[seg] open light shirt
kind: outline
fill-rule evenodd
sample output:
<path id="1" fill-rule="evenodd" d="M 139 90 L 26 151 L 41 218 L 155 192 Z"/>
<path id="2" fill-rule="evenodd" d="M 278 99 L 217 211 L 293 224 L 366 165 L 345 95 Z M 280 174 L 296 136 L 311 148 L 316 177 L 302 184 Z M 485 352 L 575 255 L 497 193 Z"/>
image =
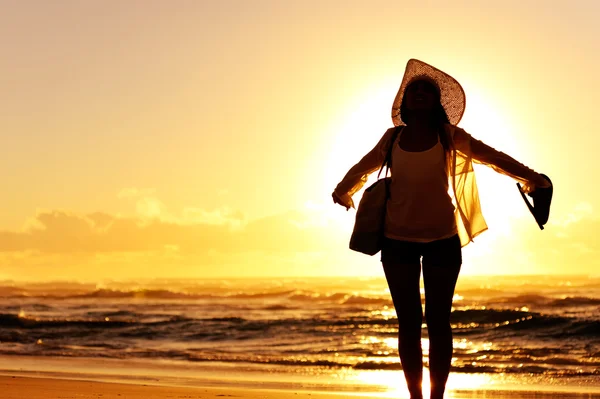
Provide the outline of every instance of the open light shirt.
<path id="1" fill-rule="evenodd" d="M 450 144 L 450 149 L 446 157 L 446 174 L 448 181 L 446 188 L 451 187 L 455 206 L 454 214 L 456 230 L 464 247 L 476 236 L 487 229 L 487 225 L 482 214 L 472 161 L 489 166 L 498 172 L 511 177 L 521 183 L 525 192 L 531 192 L 537 187 L 549 187 L 550 183 L 544 177 L 507 155 L 475 139 L 461 128 L 447 123 L 443 128 Z M 376 146 L 355 165 L 348 172 L 334 190 L 346 207 L 354 207 L 352 196 L 364 186 L 369 175 L 380 168 L 385 159 L 393 133 L 396 128 L 389 128 Z M 399 236 L 398 229 L 392 226 L 397 222 L 406 225 L 406 215 L 394 217 L 394 213 L 402 215 L 402 204 L 388 203 L 388 211 L 397 205 L 400 209 L 393 209 L 386 217 L 386 236 L 411 241 L 429 241 L 446 238 L 450 233 L 447 229 L 447 222 L 442 218 L 438 219 L 439 224 L 430 230 L 435 233 L 424 236 L 418 231 L 404 230 Z M 408 185 L 404 188 L 396 187 L 392 176 L 391 195 L 399 190 L 422 190 L 423 186 Z M 444 183 L 438 178 L 436 185 L 429 185 L 431 194 L 444 192 Z M 413 223 L 417 225 L 422 221 L 415 219 Z M 405 156 L 409 152 L 402 152 L 400 156 Z M 419 225 L 412 228 L 419 230 Z M 442 145 L 438 143 L 433 148 Z M 400 184 L 397 178 L 395 184 Z M 394 164 L 391 171 L 394 173 Z"/>

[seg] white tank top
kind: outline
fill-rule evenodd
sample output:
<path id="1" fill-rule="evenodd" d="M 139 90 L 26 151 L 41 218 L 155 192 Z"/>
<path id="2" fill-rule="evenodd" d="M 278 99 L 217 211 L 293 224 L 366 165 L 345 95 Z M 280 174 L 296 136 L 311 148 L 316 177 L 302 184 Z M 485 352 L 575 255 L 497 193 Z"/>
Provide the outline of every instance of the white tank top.
<path id="1" fill-rule="evenodd" d="M 393 143 L 392 156 L 390 195 L 387 206 L 384 236 L 394 239 L 418 242 L 429 242 L 450 237 L 457 233 L 455 210 L 449 191 L 449 183 L 444 161 L 444 149 L 438 138 L 437 143 L 430 149 L 419 152 L 410 152 L 402 150 L 399 145 L 400 137 L 403 131 L 400 131 L 397 140 Z"/>

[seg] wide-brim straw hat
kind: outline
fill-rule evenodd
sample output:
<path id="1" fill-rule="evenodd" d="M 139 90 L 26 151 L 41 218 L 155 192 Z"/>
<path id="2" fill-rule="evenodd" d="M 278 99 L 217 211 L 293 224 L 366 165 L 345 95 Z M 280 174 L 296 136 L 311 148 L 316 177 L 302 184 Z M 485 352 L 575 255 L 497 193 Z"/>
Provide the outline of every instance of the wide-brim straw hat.
<path id="1" fill-rule="evenodd" d="M 416 59 L 410 59 L 407 64 L 404 76 L 392 107 L 392 119 L 395 126 L 404 124 L 401 117 L 401 105 L 405 90 L 408 85 L 414 81 L 422 79 L 427 80 L 437 85 L 440 92 L 440 101 L 447 114 L 450 123 L 454 125 L 458 124 L 464 114 L 466 103 L 465 93 L 461 85 L 451 76 L 428 64 Z"/>

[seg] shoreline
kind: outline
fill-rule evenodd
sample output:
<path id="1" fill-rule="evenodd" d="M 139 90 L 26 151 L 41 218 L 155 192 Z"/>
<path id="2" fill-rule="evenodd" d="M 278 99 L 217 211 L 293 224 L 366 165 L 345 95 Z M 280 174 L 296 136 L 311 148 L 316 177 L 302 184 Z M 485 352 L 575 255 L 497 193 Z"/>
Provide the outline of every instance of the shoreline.
<path id="1" fill-rule="evenodd" d="M 232 398 L 247 399 L 331 399 L 353 398 L 370 399 L 395 398 L 408 398 L 408 393 L 367 393 L 299 391 L 279 389 L 256 389 L 233 386 L 207 387 L 209 386 L 186 387 L 162 385 L 107 382 L 102 382 L 85 379 L 70 379 L 39 377 L 28 377 L 0 374 L 0 388 L 3 399 L 20 399 L 24 397 L 31 399 L 163 399 L 171 398 L 206 399 Z M 600 399 L 600 393 L 572 392 L 553 392 L 498 390 L 478 389 L 480 390 L 461 390 L 447 392 L 446 397 L 454 399 L 472 399 L 484 397 L 490 399 L 529 399 L 533 397 L 540 399 Z"/>
<path id="2" fill-rule="evenodd" d="M 31 399 L 94 399 L 100 398 L 105 399 L 155 399 L 178 398 L 193 398 L 214 399 L 226 397 L 250 399 L 330 399 L 336 396 L 340 398 L 349 396 L 349 393 L 336 395 L 337 394 L 318 392 L 295 392 L 291 390 L 281 390 L 251 389 L 235 387 L 184 387 L 161 385 L 90 381 L 86 379 L 67 379 L 40 377 L 25 377 L 4 375 L 0 374 L 0 387 L 3 399 L 21 399 L 25 397 Z M 382 396 L 359 395 L 365 399 L 380 399 Z"/>
<path id="3" fill-rule="evenodd" d="M 260 370 L 249 370 L 238 364 L 203 363 L 194 365 L 172 362 L 147 362 L 94 358 L 81 359 L 8 356 L 0 356 L 0 381 L 3 398 L 98 398 L 101 393 L 103 398 L 165 398 L 169 397 L 214 398 L 227 396 L 250 399 L 261 398 L 269 399 L 302 398 L 322 399 L 335 397 L 388 398 L 403 398 L 409 396 L 400 371 L 370 371 L 358 373 L 349 369 L 344 377 L 343 370 L 323 372 L 317 375 L 294 373 L 273 367 Z M 537 398 L 575 398 L 600 399 L 600 383 L 597 376 L 572 378 L 557 378 L 550 380 L 541 376 L 451 373 L 447 388 L 447 398 L 463 399 L 483 397 L 490 398 L 529 398 L 533 395 Z M 428 376 L 425 370 L 423 391 L 428 392 Z M 47 396 L 44 392 L 62 392 L 62 396 Z M 182 396 L 173 396 L 172 392 L 179 392 Z M 5 396 L 14 391 L 16 396 Z"/>

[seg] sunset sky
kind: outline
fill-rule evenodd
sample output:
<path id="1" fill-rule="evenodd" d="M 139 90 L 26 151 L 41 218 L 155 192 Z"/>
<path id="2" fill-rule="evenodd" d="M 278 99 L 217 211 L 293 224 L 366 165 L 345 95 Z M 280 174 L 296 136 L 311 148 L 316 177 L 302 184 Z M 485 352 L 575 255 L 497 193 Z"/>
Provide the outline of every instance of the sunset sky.
<path id="1" fill-rule="evenodd" d="M 370 257 L 347 250 L 355 212 L 333 205 L 330 193 L 349 168 L 367 153 L 391 124 L 391 106 L 409 58 L 418 58 L 451 74 L 464 86 L 467 100 L 466 114 L 459 125 L 477 138 L 552 178 L 555 188 L 550 223 L 540 232 L 511 179 L 477 166 L 482 208 L 490 229 L 464 249 L 464 274 L 598 274 L 600 263 L 600 187 L 598 96 L 600 89 L 600 3 L 596 1 L 336 1 L 332 0 L 174 1 L 1 1 L 0 46 L 1 117 L 0 278 L 25 280 L 277 276 L 382 275 L 378 256 Z"/>

